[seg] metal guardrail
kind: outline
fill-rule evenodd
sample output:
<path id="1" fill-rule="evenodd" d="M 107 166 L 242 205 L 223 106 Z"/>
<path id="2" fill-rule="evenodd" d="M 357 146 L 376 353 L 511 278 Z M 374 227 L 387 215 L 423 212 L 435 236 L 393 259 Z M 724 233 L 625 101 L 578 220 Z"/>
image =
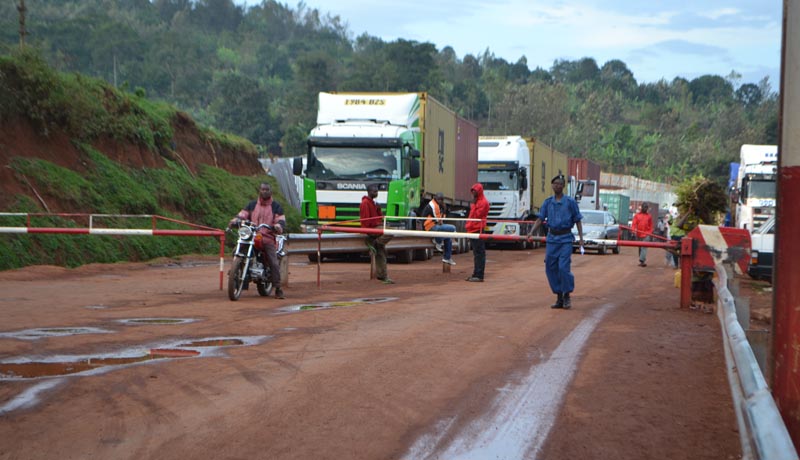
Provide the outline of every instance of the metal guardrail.
<path id="1" fill-rule="evenodd" d="M 288 254 L 316 254 L 319 247 L 322 254 L 365 253 L 369 250 L 365 244 L 365 234 L 330 234 L 326 233 L 321 235 L 308 233 L 293 233 L 288 235 L 286 248 Z M 386 246 L 388 252 L 408 250 L 426 249 L 434 247 L 431 236 L 395 236 Z"/>
<path id="2" fill-rule="evenodd" d="M 798 460 L 798 454 L 765 380 L 743 329 L 737 318 L 734 299 L 728 287 L 728 273 L 721 263 L 717 263 L 715 269 L 718 276 L 715 285 L 718 294 L 717 313 L 721 325 L 729 383 L 732 391 L 742 447 L 743 460 Z"/>

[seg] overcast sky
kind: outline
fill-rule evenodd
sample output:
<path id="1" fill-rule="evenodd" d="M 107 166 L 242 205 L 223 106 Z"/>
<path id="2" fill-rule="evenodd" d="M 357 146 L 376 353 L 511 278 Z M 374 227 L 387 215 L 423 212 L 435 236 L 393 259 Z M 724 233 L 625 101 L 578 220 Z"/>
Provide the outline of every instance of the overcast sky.
<path id="1" fill-rule="evenodd" d="M 671 81 L 676 75 L 689 79 L 708 74 L 726 77 L 733 71 L 743 75 L 739 83 L 757 83 L 767 75 L 774 92 L 779 88 L 782 9 L 782 0 L 418 0 L 305 0 L 306 6 L 341 18 L 355 38 L 364 32 L 390 42 L 399 38 L 435 44 L 438 50 L 451 45 L 460 60 L 467 54 L 480 55 L 488 48 L 494 55 L 515 64 L 524 55 L 532 71 L 538 66 L 548 71 L 557 59 L 576 60 L 585 57 L 594 58 L 599 66 L 612 59 L 619 59 L 626 63 L 638 82 Z M 261 0 L 237 0 L 241 4 L 260 4 Z M 283 0 L 285 4 L 296 10 L 298 2 Z"/>

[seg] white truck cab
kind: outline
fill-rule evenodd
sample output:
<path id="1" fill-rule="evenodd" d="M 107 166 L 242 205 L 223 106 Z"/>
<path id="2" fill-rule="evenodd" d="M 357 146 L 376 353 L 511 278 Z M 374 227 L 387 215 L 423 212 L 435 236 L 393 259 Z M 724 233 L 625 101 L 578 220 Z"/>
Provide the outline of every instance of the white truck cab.
<path id="1" fill-rule="evenodd" d="M 751 234 L 751 261 L 748 269 L 748 273 L 752 278 L 759 279 L 772 280 L 774 252 L 775 214 L 768 219 L 762 225 Z"/>
<path id="2" fill-rule="evenodd" d="M 531 162 L 531 153 L 525 140 L 520 136 L 480 136 L 478 147 L 478 181 L 483 185 L 485 196 L 490 205 L 488 229 L 490 233 L 501 235 L 524 235 L 528 228 L 521 228 L 523 224 L 514 221 L 528 220 L 531 208 L 530 176 Z"/>

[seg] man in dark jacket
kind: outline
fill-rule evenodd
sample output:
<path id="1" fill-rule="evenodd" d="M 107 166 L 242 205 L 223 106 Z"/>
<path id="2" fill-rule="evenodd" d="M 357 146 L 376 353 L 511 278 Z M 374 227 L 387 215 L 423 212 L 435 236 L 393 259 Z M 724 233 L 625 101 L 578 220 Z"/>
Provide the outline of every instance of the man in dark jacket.
<path id="1" fill-rule="evenodd" d="M 260 186 L 258 199 L 249 202 L 228 225 L 234 224 L 238 220 L 248 220 L 256 224 L 267 224 L 272 226 L 272 231 L 265 229 L 261 230 L 264 257 L 270 267 L 275 297 L 279 299 L 286 298 L 281 287 L 280 268 L 277 253 L 276 234 L 282 234 L 286 224 L 283 208 L 278 202 L 273 200 L 270 183 L 262 183 Z"/>
<path id="2" fill-rule="evenodd" d="M 466 224 L 466 231 L 469 233 L 481 233 L 485 227 L 490 205 L 484 195 L 484 191 L 481 183 L 475 183 L 470 190 L 473 196 L 474 201 L 470 209 L 468 220 Z M 485 240 L 479 239 L 471 239 L 471 243 L 473 251 L 474 266 L 472 275 L 465 280 L 472 282 L 483 282 L 484 276 L 486 256 L 485 249 Z"/>
<path id="3" fill-rule="evenodd" d="M 362 228 L 377 228 L 383 225 L 383 215 L 380 208 L 374 200 L 378 195 L 378 186 L 374 184 L 370 184 L 367 188 L 367 194 L 362 199 L 360 206 L 360 222 Z M 375 255 L 376 269 L 376 278 L 387 284 L 395 284 L 387 275 L 386 250 L 386 244 L 392 239 L 392 235 L 379 234 L 381 235 L 367 234 L 366 244 Z"/>

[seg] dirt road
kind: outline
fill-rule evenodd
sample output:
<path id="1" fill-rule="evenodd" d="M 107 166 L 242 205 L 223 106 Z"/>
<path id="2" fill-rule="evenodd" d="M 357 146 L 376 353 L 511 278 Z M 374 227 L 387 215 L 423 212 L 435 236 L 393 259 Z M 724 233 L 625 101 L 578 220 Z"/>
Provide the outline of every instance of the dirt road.
<path id="1" fill-rule="evenodd" d="M 217 260 L 187 257 L 170 263 L 96 265 L 70 270 L 53 267 L 33 267 L 0 275 L 0 458 L 142 458 L 397 459 L 403 458 L 678 459 L 727 459 L 740 457 L 738 433 L 725 373 L 719 326 L 715 315 L 677 309 L 679 290 L 673 287 L 673 270 L 664 267 L 659 253 L 646 268 L 638 267 L 633 248 L 623 248 L 622 255 L 577 255 L 572 259 L 577 286 L 571 311 L 553 310 L 543 268 L 544 250 L 488 252 L 486 283 L 467 283 L 472 255 L 455 255 L 458 265 L 446 275 L 437 259 L 405 265 L 389 264 L 389 274 L 398 284 L 386 285 L 368 280 L 369 266 L 363 263 L 323 263 L 321 290 L 316 285 L 316 267 L 297 257 L 291 262 L 287 299 L 260 298 L 253 288 L 233 303 L 219 289 Z"/>

